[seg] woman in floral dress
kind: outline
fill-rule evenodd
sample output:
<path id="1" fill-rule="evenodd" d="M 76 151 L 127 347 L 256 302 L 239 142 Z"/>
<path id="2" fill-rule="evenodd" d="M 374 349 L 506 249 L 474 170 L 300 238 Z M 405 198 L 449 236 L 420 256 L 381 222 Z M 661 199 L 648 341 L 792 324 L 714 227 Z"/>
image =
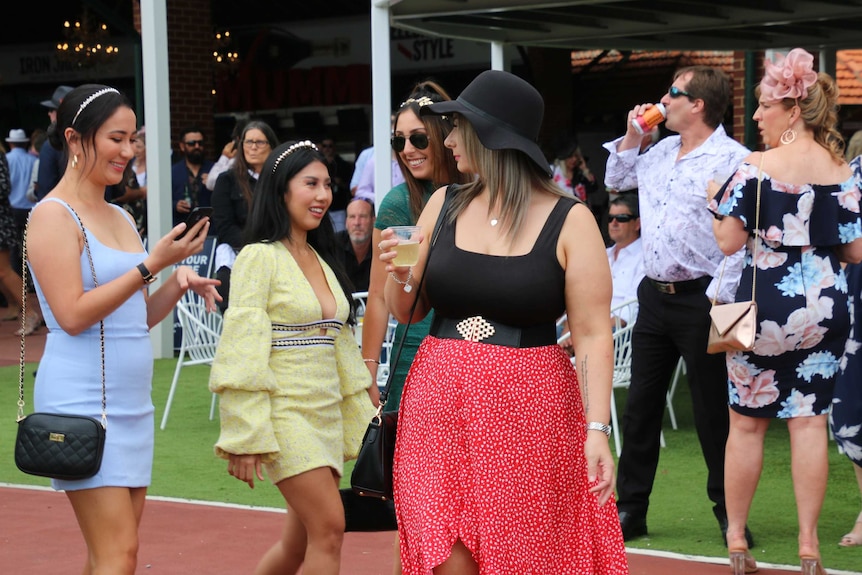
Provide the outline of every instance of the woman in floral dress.
<path id="1" fill-rule="evenodd" d="M 813 56 L 796 48 L 776 64 L 766 61 L 766 75 L 759 87 L 759 106 L 754 115 L 768 151 L 753 153 L 715 195 L 709 206 L 716 215 L 713 231 L 724 254 L 732 254 L 746 245 L 746 264 L 737 293 L 737 302 L 751 299 L 756 264 L 757 334 L 754 351 L 728 353 L 730 431 L 727 443 L 725 481 L 728 518 L 727 541 L 734 575 L 753 572 L 757 567 L 746 547 L 744 528 L 762 467 L 764 438 L 771 418 L 786 419 L 791 438 L 791 466 L 799 524 L 799 551 L 804 573 L 823 574 L 816 531 L 828 474 L 827 443 L 827 417 L 849 330 L 847 283 L 839 261 L 858 261 L 862 248 L 859 214 L 860 182 L 843 159 L 843 142 L 835 127 L 837 116 L 837 88 L 831 76 L 813 71 Z M 756 262 L 751 261 L 756 242 Z"/>
<path id="2" fill-rule="evenodd" d="M 840 452 L 848 457 L 852 463 L 860 493 L 862 493 L 862 264 L 845 266 L 850 303 L 849 307 L 852 325 L 845 351 L 845 365 L 836 382 L 831 411 L 831 420 L 832 432 Z M 859 512 L 851 530 L 841 538 L 838 544 L 843 547 L 862 546 L 862 512 Z M 849 149 L 853 146 L 852 140 L 845 157 L 850 161 L 850 166 L 858 178 L 862 181 L 862 155 L 854 155 L 858 152 Z"/>

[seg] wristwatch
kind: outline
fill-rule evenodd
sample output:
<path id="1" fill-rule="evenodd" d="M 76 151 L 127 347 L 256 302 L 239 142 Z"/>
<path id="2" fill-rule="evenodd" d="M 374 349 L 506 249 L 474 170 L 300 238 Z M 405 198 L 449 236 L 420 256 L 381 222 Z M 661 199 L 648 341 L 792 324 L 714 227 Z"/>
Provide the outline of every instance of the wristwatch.
<path id="1" fill-rule="evenodd" d="M 600 431 L 604 433 L 609 437 L 612 430 L 610 426 L 606 424 L 599 422 L 589 422 L 587 425 L 587 430 L 596 430 Z"/>
<path id="2" fill-rule="evenodd" d="M 141 273 L 144 284 L 149 284 L 155 281 L 156 277 L 152 274 L 144 264 L 145 263 L 141 263 L 136 266 L 139 272 Z"/>

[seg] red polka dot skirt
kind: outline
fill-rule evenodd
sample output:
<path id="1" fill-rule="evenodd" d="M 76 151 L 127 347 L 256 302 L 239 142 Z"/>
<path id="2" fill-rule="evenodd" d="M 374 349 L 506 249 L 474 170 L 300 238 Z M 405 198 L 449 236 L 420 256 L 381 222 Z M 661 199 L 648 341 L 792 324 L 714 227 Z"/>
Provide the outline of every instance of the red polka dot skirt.
<path id="1" fill-rule="evenodd" d="M 629 573 L 614 499 L 599 508 L 595 495 L 589 493 L 583 445 L 587 433 L 577 378 L 568 358 L 557 345 L 523 349 L 428 336 L 419 349 L 406 382 L 400 408 L 394 468 L 394 494 L 401 544 L 403 575 L 427 575 L 449 557 L 453 544 L 459 540 L 471 551 L 483 575 L 623 575 Z"/>

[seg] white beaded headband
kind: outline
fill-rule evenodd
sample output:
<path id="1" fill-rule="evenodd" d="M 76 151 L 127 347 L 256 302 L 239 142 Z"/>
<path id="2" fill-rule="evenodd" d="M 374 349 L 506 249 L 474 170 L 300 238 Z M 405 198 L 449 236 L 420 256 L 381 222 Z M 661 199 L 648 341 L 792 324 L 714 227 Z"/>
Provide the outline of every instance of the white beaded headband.
<path id="1" fill-rule="evenodd" d="M 74 126 L 78 118 L 84 109 L 97 98 L 105 94 L 110 93 L 115 93 L 119 94 L 119 91 L 113 88 L 104 88 L 92 94 L 82 102 L 72 121 L 71 125 Z"/>
<path id="2" fill-rule="evenodd" d="M 434 103 L 429 96 L 423 96 L 417 99 L 409 98 L 400 104 L 399 108 L 403 108 L 403 107 L 412 103 L 416 103 L 421 109 L 421 107 L 430 105 Z"/>
<path id="3" fill-rule="evenodd" d="M 302 148 L 309 148 L 318 151 L 317 146 L 309 140 L 306 140 L 297 142 L 290 146 L 283 152 L 279 155 L 273 166 L 272 173 L 274 174 L 282 160 L 295 151 Z"/>

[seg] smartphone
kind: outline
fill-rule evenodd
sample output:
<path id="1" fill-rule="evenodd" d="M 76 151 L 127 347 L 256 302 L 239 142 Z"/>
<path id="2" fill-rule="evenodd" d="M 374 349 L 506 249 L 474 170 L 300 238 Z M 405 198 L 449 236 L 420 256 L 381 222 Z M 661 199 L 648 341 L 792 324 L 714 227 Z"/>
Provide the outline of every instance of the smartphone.
<path id="1" fill-rule="evenodd" d="M 187 227 L 175 239 L 175 241 L 183 238 L 190 229 L 204 218 L 207 217 L 211 217 L 214 210 L 212 207 L 195 207 L 189 214 L 185 222 Z"/>

